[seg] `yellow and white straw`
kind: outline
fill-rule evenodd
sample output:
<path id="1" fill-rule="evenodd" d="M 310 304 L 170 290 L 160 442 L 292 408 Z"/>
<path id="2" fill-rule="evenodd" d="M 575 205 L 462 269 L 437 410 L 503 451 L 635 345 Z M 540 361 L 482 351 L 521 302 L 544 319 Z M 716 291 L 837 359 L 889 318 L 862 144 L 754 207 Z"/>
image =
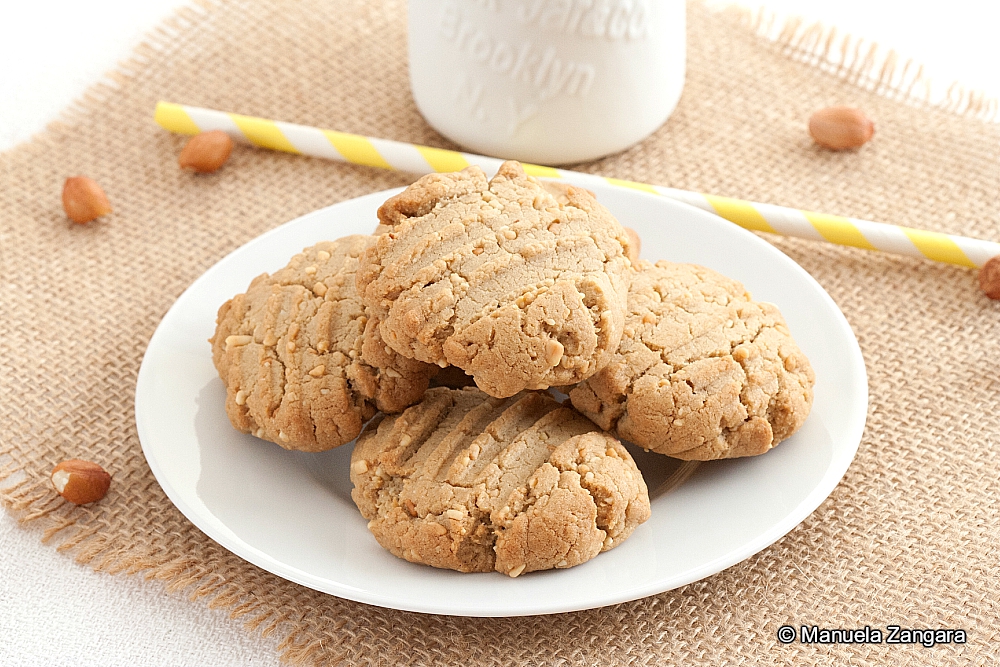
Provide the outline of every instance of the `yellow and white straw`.
<path id="1" fill-rule="evenodd" d="M 558 179 L 583 187 L 598 183 L 633 189 L 674 199 L 718 215 L 746 229 L 916 257 L 973 268 L 981 267 L 990 258 L 1000 255 L 1000 243 L 881 223 L 704 194 L 525 163 L 525 171 L 533 176 Z M 381 139 L 160 101 L 155 112 L 155 121 L 169 131 L 191 135 L 213 130 L 223 130 L 237 140 L 265 148 L 392 170 L 421 174 L 457 171 L 475 164 L 488 173 L 496 172 L 503 160 L 479 155 Z"/>

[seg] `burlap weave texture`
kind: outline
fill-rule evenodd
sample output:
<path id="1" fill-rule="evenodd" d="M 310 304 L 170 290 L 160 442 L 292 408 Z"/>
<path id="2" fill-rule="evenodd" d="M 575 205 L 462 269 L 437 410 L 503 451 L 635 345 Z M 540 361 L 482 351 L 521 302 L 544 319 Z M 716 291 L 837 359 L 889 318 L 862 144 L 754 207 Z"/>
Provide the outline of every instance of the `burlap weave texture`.
<path id="1" fill-rule="evenodd" d="M 409 94 L 405 58 L 405 4 L 399 0 L 230 1 L 188 12 L 158 33 L 118 75 L 116 85 L 96 88 L 58 127 L 0 157 L 0 470 L 9 509 L 46 527 L 53 540 L 96 568 L 142 573 L 241 614 L 257 629 L 287 634 L 286 658 L 310 664 L 507 665 L 511 664 L 704 665 L 991 664 L 1000 644 L 1000 588 L 996 574 L 1000 536 L 1000 305 L 979 294 L 973 271 L 817 243 L 768 237 L 818 279 L 844 311 L 859 338 L 869 370 L 871 399 L 867 429 L 858 454 L 842 483 L 811 517 L 775 545 L 718 575 L 667 593 L 618 606 L 544 618 L 468 619 L 396 612 L 333 598 L 281 580 L 238 559 L 200 533 L 168 502 L 143 460 L 131 412 L 135 379 L 146 343 L 165 311 L 186 286 L 229 251 L 272 227 L 324 205 L 409 182 L 405 175 L 242 147 L 218 174 L 196 178 L 177 169 L 176 156 L 184 140 L 158 129 L 151 120 L 154 103 L 161 99 L 407 141 L 446 146 L 421 119 Z M 614 177 L 1000 240 L 1000 128 L 990 123 L 877 94 L 797 60 L 731 18 L 689 5 L 688 79 L 680 106 L 665 126 L 638 147 L 581 168 Z M 970 634 L 965 646 L 781 645 L 775 631 L 784 625 L 962 627 Z M 828 104 L 860 105 L 876 119 L 876 140 L 858 152 L 833 153 L 814 148 L 804 128 L 810 112 Z M 48 486 L 47 473 L 58 460 L 79 456 L 100 462 L 115 474 L 111 495 L 92 507 L 68 507 Z M 84 227 L 66 222 L 58 197 L 63 178 L 80 173 L 101 182 L 116 209 L 110 217 Z"/>

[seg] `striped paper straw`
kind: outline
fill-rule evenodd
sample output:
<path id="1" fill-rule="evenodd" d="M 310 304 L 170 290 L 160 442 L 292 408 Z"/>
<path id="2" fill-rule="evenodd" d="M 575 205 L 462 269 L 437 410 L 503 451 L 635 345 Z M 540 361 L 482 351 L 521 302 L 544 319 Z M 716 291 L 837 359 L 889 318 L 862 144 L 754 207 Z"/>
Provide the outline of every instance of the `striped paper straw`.
<path id="1" fill-rule="evenodd" d="M 583 187 L 601 183 L 668 197 L 720 216 L 746 229 L 916 257 L 973 268 L 981 267 L 987 260 L 1000 254 L 1000 243 L 893 225 L 711 195 L 525 163 L 524 170 L 531 176 L 558 179 Z M 164 102 L 158 102 L 155 121 L 169 131 L 191 135 L 213 130 L 223 130 L 235 139 L 264 148 L 416 174 L 454 172 L 474 164 L 493 174 L 503 161 L 499 159 L 473 154 L 351 134 L 307 126 Z"/>

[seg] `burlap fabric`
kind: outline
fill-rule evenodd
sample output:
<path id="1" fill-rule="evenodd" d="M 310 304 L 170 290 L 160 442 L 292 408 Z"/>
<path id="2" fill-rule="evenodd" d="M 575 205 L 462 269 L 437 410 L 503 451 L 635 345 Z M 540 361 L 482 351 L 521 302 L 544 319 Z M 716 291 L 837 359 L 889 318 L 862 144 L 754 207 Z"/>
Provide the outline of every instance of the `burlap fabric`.
<path id="1" fill-rule="evenodd" d="M 771 548 L 715 576 L 670 592 L 619 606 L 541 618 L 471 619 L 402 613 L 341 600 L 291 584 L 241 561 L 201 534 L 167 500 L 143 460 L 133 422 L 133 386 L 144 349 L 161 316 L 186 286 L 226 253 L 272 227 L 327 204 L 408 182 L 403 175 L 242 147 L 216 176 L 192 177 L 175 166 L 182 139 L 158 129 L 151 120 L 154 103 L 163 99 L 408 141 L 445 145 L 420 118 L 407 89 L 404 8 L 402 0 L 229 1 L 188 12 L 158 32 L 116 76 L 116 84 L 98 87 L 57 127 L 0 157 L 0 452 L 8 509 L 45 528 L 52 541 L 97 569 L 145 574 L 243 617 L 255 631 L 281 632 L 286 659 L 307 664 L 513 664 L 704 665 L 987 664 L 998 652 L 1000 494 L 1000 304 L 984 298 L 970 270 L 810 242 L 770 238 L 820 281 L 846 313 L 861 343 L 870 374 L 871 409 L 861 449 L 842 483 L 811 517 Z M 690 6 L 688 81 L 678 110 L 657 134 L 629 151 L 582 168 L 622 178 L 1000 240 L 1000 128 L 980 120 L 869 90 L 840 73 L 825 73 L 728 17 Z M 781 645 L 775 631 L 784 623 L 847 627 L 959 627 L 969 631 L 965 646 Z M 804 125 L 812 110 L 834 103 L 859 104 L 877 120 L 876 140 L 859 152 L 831 153 L 813 147 Z M 110 496 L 92 507 L 68 507 L 48 486 L 47 473 L 58 460 L 78 456 L 99 461 L 115 474 Z M 112 216 L 84 227 L 67 223 L 58 199 L 62 180 L 80 172 L 102 183 L 116 209 Z"/>

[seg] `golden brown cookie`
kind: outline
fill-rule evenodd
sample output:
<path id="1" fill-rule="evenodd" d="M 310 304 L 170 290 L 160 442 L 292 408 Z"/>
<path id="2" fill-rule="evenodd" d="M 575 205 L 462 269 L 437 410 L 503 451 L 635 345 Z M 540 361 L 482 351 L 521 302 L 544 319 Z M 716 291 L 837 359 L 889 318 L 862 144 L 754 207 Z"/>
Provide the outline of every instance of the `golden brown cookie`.
<path id="1" fill-rule="evenodd" d="M 309 247 L 273 275 L 263 274 L 252 281 L 246 293 L 235 296 L 218 310 L 216 334 L 211 339 L 214 363 L 227 388 L 226 411 L 234 427 L 292 450 L 321 451 L 352 441 L 378 409 L 396 413 L 421 398 L 431 376 L 438 368 L 396 355 L 381 342 L 375 320 L 367 317 L 356 291 L 355 276 L 359 256 L 374 237 L 357 235 Z"/>
<path id="2" fill-rule="evenodd" d="M 601 431 L 571 408 L 561 406 L 548 393 L 528 392 L 506 399 L 492 398 L 475 388 L 454 389 L 429 388 L 423 401 L 399 415 L 373 420 L 359 439 L 352 455 L 351 479 L 355 486 L 351 494 L 380 544 L 395 555 L 409 561 L 467 572 L 497 571 L 513 576 L 536 570 L 571 567 L 621 543 L 651 514 L 646 486 L 632 458 L 617 439 Z"/>
<path id="3" fill-rule="evenodd" d="M 379 320 L 380 335 L 398 354 L 441 366 L 455 365 L 474 377 L 478 386 L 493 396 L 508 397 L 522 390 L 571 384 L 589 377 L 606 363 L 621 339 L 630 270 L 628 238 L 619 223 L 585 189 L 567 188 L 563 205 L 515 162 L 506 162 L 491 181 L 476 166 L 457 173 L 427 175 L 379 208 L 380 229 L 388 229 L 362 257 L 357 281 L 364 303 Z"/>
<path id="4" fill-rule="evenodd" d="M 568 392 L 574 406 L 602 427 L 647 449 L 685 460 L 707 460 L 761 454 L 792 434 L 805 420 L 812 405 L 814 374 L 810 364 L 793 339 L 776 305 L 754 301 L 740 283 L 699 265 L 638 262 L 629 295 L 629 311 L 621 344 L 613 360 L 602 371 Z"/>

